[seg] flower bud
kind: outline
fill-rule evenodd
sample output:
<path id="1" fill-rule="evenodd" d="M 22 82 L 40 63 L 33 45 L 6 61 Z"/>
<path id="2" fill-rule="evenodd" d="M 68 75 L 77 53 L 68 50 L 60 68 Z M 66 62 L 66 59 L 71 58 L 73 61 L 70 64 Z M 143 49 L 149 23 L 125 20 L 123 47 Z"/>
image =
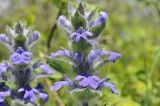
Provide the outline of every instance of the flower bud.
<path id="1" fill-rule="evenodd" d="M 40 33 L 36 31 L 34 32 L 33 33 L 31 37 L 29 37 L 29 44 L 31 44 L 38 40 L 40 36 Z"/>
<path id="2" fill-rule="evenodd" d="M 11 44 L 11 42 L 9 38 L 10 37 L 8 37 L 4 34 L 0 34 L 0 42 L 6 43 L 7 44 Z"/>

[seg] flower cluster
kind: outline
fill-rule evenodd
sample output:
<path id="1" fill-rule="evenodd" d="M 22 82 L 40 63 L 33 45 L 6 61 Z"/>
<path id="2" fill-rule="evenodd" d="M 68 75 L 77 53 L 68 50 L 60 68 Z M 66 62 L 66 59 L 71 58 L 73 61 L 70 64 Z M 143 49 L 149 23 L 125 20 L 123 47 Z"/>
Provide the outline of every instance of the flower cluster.
<path id="1" fill-rule="evenodd" d="M 24 51 L 24 49 L 20 47 L 16 50 L 17 51 L 13 53 L 10 57 L 10 59 L 13 63 L 14 64 L 29 64 L 31 62 L 32 58 L 32 53 L 27 51 Z"/>
<path id="2" fill-rule="evenodd" d="M 93 35 L 92 34 L 92 33 L 83 29 L 79 29 L 75 32 L 71 34 L 73 35 L 71 35 L 73 39 L 74 38 L 76 42 L 77 44 L 80 40 L 82 38 L 86 40 L 87 40 L 88 37 Z"/>
<path id="3" fill-rule="evenodd" d="M 38 95 L 40 99 L 45 103 L 46 103 L 48 99 L 48 95 L 44 90 L 44 85 L 40 83 L 39 82 L 35 88 L 33 88 L 29 85 L 31 84 L 33 80 L 50 75 L 54 74 L 53 70 L 49 68 L 46 63 L 41 63 L 43 62 L 39 61 L 33 64 L 32 61 L 33 59 L 31 50 L 35 43 L 35 42 L 39 40 L 40 36 L 39 32 L 36 31 L 32 32 L 31 30 L 27 29 L 25 24 L 19 23 L 14 24 L 14 29 L 7 27 L 7 33 L 9 34 L 8 36 L 4 34 L 0 34 L 0 42 L 6 45 L 10 49 L 11 53 L 10 57 L 10 61 L 5 62 L 0 64 L 0 105 L 3 106 L 9 106 L 11 105 L 7 103 L 6 97 L 9 96 L 14 100 L 20 100 L 25 102 L 23 103 L 27 103 L 38 104 L 36 100 L 37 100 Z M 10 88 L 4 83 L 8 81 L 8 83 L 11 82 L 11 84 L 15 84 L 15 88 Z M 43 70 L 36 73 L 35 69 L 36 69 L 39 68 Z"/>
<path id="4" fill-rule="evenodd" d="M 69 61 L 64 64 L 70 65 L 72 68 L 72 72 L 76 74 L 72 80 L 72 76 L 66 76 L 67 75 L 66 68 L 62 71 L 63 70 L 59 71 L 64 73 L 62 74 L 66 74 L 65 79 L 61 81 L 56 82 L 50 89 L 51 90 L 56 90 L 56 91 L 62 88 L 62 86 L 68 86 L 71 92 L 76 91 L 79 89 L 83 90 L 84 89 L 89 89 L 96 92 L 101 90 L 104 87 L 111 89 L 112 93 L 117 94 L 119 93 L 116 89 L 116 85 L 112 83 L 109 82 L 109 78 L 104 78 L 102 79 L 95 75 L 94 76 L 94 71 L 103 64 L 107 62 L 114 62 L 119 58 L 121 57 L 121 54 L 115 52 L 109 51 L 104 50 L 93 43 L 97 42 L 97 38 L 101 33 L 105 27 L 106 25 L 106 21 L 108 18 L 108 13 L 106 12 L 100 12 L 99 18 L 94 20 L 93 18 L 96 13 L 97 8 L 90 12 L 86 11 L 86 6 L 81 2 L 78 7 L 75 11 L 74 15 L 71 18 L 71 20 L 69 20 L 64 16 L 60 16 L 58 20 L 58 22 L 59 26 L 67 32 L 70 38 L 68 42 L 69 44 L 69 48 L 70 50 L 65 49 L 52 53 L 48 60 L 48 63 L 59 72 L 58 67 L 62 67 L 64 60 L 60 61 L 59 59 L 54 59 L 57 57 L 63 56 L 67 57 Z"/>
<path id="5" fill-rule="evenodd" d="M 69 50 L 66 49 L 60 50 L 51 54 L 46 63 L 39 61 L 33 64 L 33 59 L 31 50 L 34 45 L 40 38 L 40 33 L 36 31 L 32 32 L 31 30 L 27 29 L 25 24 L 20 23 L 16 23 L 12 29 L 7 26 L 7 34 L 0 34 L 0 42 L 7 46 L 11 50 L 10 60 L 0 64 L 0 106 L 10 106 L 6 98 L 10 97 L 17 102 L 18 100 L 38 106 L 37 99 L 38 98 L 44 102 L 42 103 L 46 103 L 48 99 L 48 94 L 44 90 L 44 86 L 42 83 L 38 83 L 36 87 L 32 87 L 31 84 L 35 79 L 48 76 L 54 74 L 53 70 L 48 66 L 48 64 L 55 69 L 60 72 L 64 74 L 64 80 L 56 82 L 49 90 L 58 90 L 65 86 L 69 88 L 71 92 L 81 92 L 86 90 L 93 91 L 90 93 L 100 92 L 102 88 L 109 88 L 114 94 L 118 94 L 118 90 L 116 88 L 116 84 L 109 82 L 110 78 L 100 78 L 96 75 L 94 73 L 101 65 L 107 62 L 116 62 L 117 59 L 121 57 L 121 54 L 115 52 L 104 50 L 98 45 L 95 45 L 99 36 L 104 29 L 108 18 L 108 12 L 101 12 L 98 18 L 94 20 L 95 13 L 96 15 L 97 8 L 88 13 L 85 3 L 80 2 L 78 8 L 73 8 L 75 12 L 69 21 L 65 16 L 60 16 L 58 19 L 58 25 L 67 32 L 69 36 L 69 40 L 68 42 L 69 46 Z M 67 58 L 67 61 L 59 59 L 55 59 L 55 58 L 63 56 Z M 4 82 L 15 84 L 11 89 Z M 75 76 L 70 76 L 70 72 L 74 73 Z M 34 71 L 38 68 L 43 71 Z M 89 98 L 85 98 L 86 100 L 82 102 L 86 102 Z"/>
<path id="6" fill-rule="evenodd" d="M 34 103 L 36 103 L 37 95 L 38 95 L 41 100 L 43 100 L 44 103 L 47 102 L 48 98 L 48 94 L 44 91 L 43 92 L 44 86 L 42 83 L 38 83 L 36 87 L 35 88 L 31 88 L 29 84 L 25 85 L 24 87 L 19 89 L 18 91 L 21 95 L 22 93 L 22 99 L 24 99 L 24 101 L 28 101 Z"/>
<path id="7" fill-rule="evenodd" d="M 87 88 L 87 87 L 94 90 L 99 90 L 103 87 L 107 87 L 111 89 L 114 94 L 118 94 L 118 91 L 116 89 L 115 84 L 108 82 L 106 81 L 110 80 L 106 78 L 102 79 L 98 78 L 100 77 L 94 76 L 89 76 L 87 77 L 79 75 L 75 77 L 74 81 L 72 81 L 68 78 L 64 78 L 66 79 L 63 81 L 56 82 L 55 85 L 50 88 L 50 90 L 56 90 L 56 91 L 60 89 L 62 86 L 67 86 L 71 88 L 69 89 L 75 89 L 75 87 L 79 89 Z M 79 83 L 74 83 L 74 82 L 78 82 Z"/>

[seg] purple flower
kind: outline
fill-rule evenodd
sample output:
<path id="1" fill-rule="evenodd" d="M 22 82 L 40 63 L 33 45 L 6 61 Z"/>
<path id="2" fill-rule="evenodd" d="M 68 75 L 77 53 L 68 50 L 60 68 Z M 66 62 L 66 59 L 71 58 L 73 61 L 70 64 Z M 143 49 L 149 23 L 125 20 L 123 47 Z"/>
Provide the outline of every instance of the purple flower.
<path id="1" fill-rule="evenodd" d="M 8 87 L 9 86 L 6 86 L 4 82 L 0 82 L 0 103 L 4 102 L 5 98 L 5 97 L 10 96 L 11 93 Z"/>
<path id="2" fill-rule="evenodd" d="M 111 92 L 118 95 L 118 92 L 116 88 L 116 85 L 112 83 L 107 82 L 107 80 L 110 80 L 105 78 L 99 81 L 99 86 L 98 84 L 99 88 L 99 89 L 103 87 L 106 87 L 111 89 L 113 91 Z"/>
<path id="3" fill-rule="evenodd" d="M 24 99 L 27 99 L 31 102 L 35 103 L 36 101 L 36 97 L 35 92 L 36 94 L 35 89 L 33 89 L 29 91 L 27 90 L 26 90 L 24 95 Z"/>
<path id="4" fill-rule="evenodd" d="M 45 71 L 46 74 L 53 74 L 55 73 L 51 70 L 53 69 L 50 69 L 46 64 L 42 64 L 38 66 L 40 67 L 40 68 Z"/>
<path id="5" fill-rule="evenodd" d="M 80 62 L 79 63 L 83 61 L 84 57 L 82 53 L 78 53 L 76 51 L 74 54 L 74 59 L 78 61 L 76 62 Z"/>
<path id="6" fill-rule="evenodd" d="M 0 91 L 0 102 L 4 102 L 5 98 L 5 97 L 10 96 L 11 92 L 10 94 L 10 91 Z"/>
<path id="7" fill-rule="evenodd" d="M 77 81 L 79 81 L 79 85 L 84 88 L 87 87 L 89 87 L 95 90 L 96 90 L 98 86 L 98 82 L 100 79 L 99 78 L 95 76 L 91 76 L 87 77 L 78 75 L 75 79 Z"/>
<path id="8" fill-rule="evenodd" d="M 60 16 L 58 19 L 59 24 L 63 26 L 66 26 L 67 27 L 71 25 L 69 21 L 67 20 L 65 16 Z"/>
<path id="9" fill-rule="evenodd" d="M 45 104 L 48 100 L 48 94 L 45 92 L 41 92 L 39 93 L 39 97 L 42 101 L 43 99 L 43 101 Z"/>
<path id="10" fill-rule="evenodd" d="M 114 62 L 119 58 L 121 57 L 121 54 L 115 52 L 109 51 L 102 51 L 102 55 L 109 55 L 109 56 L 108 60 Z"/>
<path id="11" fill-rule="evenodd" d="M 93 62 L 97 61 L 102 54 L 102 49 L 98 49 L 97 51 L 95 50 L 91 50 L 88 56 L 88 60 L 91 62 Z"/>
<path id="12" fill-rule="evenodd" d="M 29 37 L 29 44 L 31 44 L 39 39 L 40 35 L 40 33 L 36 31 L 34 32 L 33 32 L 32 36 Z"/>
<path id="13" fill-rule="evenodd" d="M 61 89 L 62 86 L 68 86 L 69 84 L 69 82 L 67 81 L 58 81 L 60 82 L 56 82 L 55 85 L 50 88 L 50 90 L 56 90 L 56 91 L 60 89 Z"/>
<path id="14" fill-rule="evenodd" d="M 53 52 L 49 58 L 54 58 L 58 56 L 65 56 L 69 57 L 70 56 L 70 52 L 68 50 L 65 49 L 57 51 L 54 53 Z"/>
<path id="15" fill-rule="evenodd" d="M 33 103 L 36 103 L 36 96 L 38 92 L 38 90 L 33 88 L 31 88 L 29 84 L 28 84 L 23 87 L 25 88 L 21 88 L 17 91 L 20 93 L 23 93 L 24 91 L 23 99 L 27 101 L 29 101 Z"/>
<path id="16" fill-rule="evenodd" d="M 17 65 L 18 64 L 29 64 L 31 62 L 32 58 L 32 53 L 27 51 L 24 51 L 24 49 L 20 47 L 19 47 L 16 52 L 15 52 L 10 56 L 10 60 L 15 64 Z"/>
<path id="17" fill-rule="evenodd" d="M 67 86 L 72 87 L 73 83 L 70 79 L 66 77 L 64 81 L 60 81 L 55 83 L 56 84 L 49 89 L 51 90 L 55 90 L 56 91 L 62 88 L 62 86 Z"/>
<path id="18" fill-rule="evenodd" d="M 87 40 L 88 35 L 89 36 L 92 36 L 92 33 L 83 29 L 78 29 L 76 32 L 72 33 L 71 37 L 72 37 L 73 39 L 74 37 L 77 44 L 80 40 L 82 38 L 86 40 Z"/>
<path id="19" fill-rule="evenodd" d="M 96 62 L 101 56 L 105 55 L 109 55 L 109 58 L 106 60 L 114 62 L 119 58 L 121 57 L 121 54 L 115 52 L 109 51 L 104 51 L 101 49 L 96 50 L 98 51 L 95 50 L 91 50 L 91 51 L 88 56 L 88 60 L 91 62 Z"/>
<path id="20" fill-rule="evenodd" d="M 47 93 L 43 91 L 44 87 L 45 86 L 41 83 L 38 83 L 36 87 L 35 88 L 31 88 L 29 84 L 25 85 L 24 88 L 20 88 L 18 91 L 19 93 L 23 93 L 24 94 L 23 97 L 24 100 L 34 103 L 36 103 L 37 98 L 37 94 L 42 101 L 43 99 L 43 101 L 45 104 L 48 100 L 48 94 Z"/>
<path id="21" fill-rule="evenodd" d="M 5 75 L 6 72 L 8 67 L 7 63 L 3 63 L 5 64 L 0 64 L 0 76 L 3 75 Z"/>
<path id="22" fill-rule="evenodd" d="M 104 12 L 100 12 L 99 20 L 102 22 L 104 22 L 108 17 L 108 13 Z"/>
<path id="23" fill-rule="evenodd" d="M 42 90 L 44 90 L 44 85 L 42 83 L 38 83 L 35 89 L 37 89 L 39 92 L 39 98 L 43 100 L 43 101 L 45 104 L 48 100 L 48 94 Z"/>
<path id="24" fill-rule="evenodd" d="M 38 92 L 36 89 L 32 88 L 31 89 L 29 85 L 28 85 L 23 88 L 21 88 L 17 91 L 20 93 L 24 92 L 23 98 L 26 100 L 31 102 L 34 103 L 36 102 L 36 95 Z"/>
<path id="25" fill-rule="evenodd" d="M 11 43 L 10 38 L 9 40 L 9 36 L 8 38 L 5 34 L 0 34 L 0 41 L 2 42 L 10 45 Z"/>
<path id="26" fill-rule="evenodd" d="M 107 80 L 110 80 L 106 78 L 101 80 L 99 77 L 95 76 L 89 76 L 87 77 L 79 75 L 74 79 L 79 82 L 80 87 L 84 88 L 88 87 L 94 90 L 98 90 L 104 87 L 110 88 L 112 91 L 112 93 L 118 94 L 118 90 L 117 92 L 115 84 L 107 82 Z"/>
<path id="27" fill-rule="evenodd" d="M 52 90 L 56 90 L 56 91 L 62 88 L 62 86 L 67 86 L 73 90 L 78 88 L 79 89 L 89 88 L 93 90 L 100 90 L 101 88 L 106 87 L 112 90 L 112 93 L 117 94 L 118 94 L 118 90 L 117 92 L 115 84 L 108 82 L 109 79 L 107 78 L 101 80 L 99 77 L 95 76 L 90 76 L 86 77 L 86 76 L 79 75 L 75 77 L 74 81 L 71 81 L 69 78 L 64 80 L 65 81 L 61 81 L 54 83 L 56 84 L 49 89 Z"/>
<path id="28" fill-rule="evenodd" d="M 99 18 L 91 23 L 92 26 L 98 25 L 104 22 L 105 22 L 108 17 L 108 13 L 104 12 L 100 12 Z"/>

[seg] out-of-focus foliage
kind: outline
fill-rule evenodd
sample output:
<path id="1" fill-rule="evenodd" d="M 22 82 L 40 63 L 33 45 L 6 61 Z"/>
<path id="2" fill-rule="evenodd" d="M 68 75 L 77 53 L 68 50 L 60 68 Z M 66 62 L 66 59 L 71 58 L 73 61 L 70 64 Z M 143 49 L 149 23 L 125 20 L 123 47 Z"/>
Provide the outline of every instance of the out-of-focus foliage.
<path id="1" fill-rule="evenodd" d="M 114 82 L 116 82 L 120 95 L 118 96 L 108 93 L 108 90 L 104 89 L 104 94 L 98 102 L 100 103 L 100 106 L 104 105 L 115 106 L 160 106 L 160 44 L 160 3 L 156 0 L 88 0 L 89 8 L 93 8 L 97 7 L 100 9 L 98 11 L 104 10 L 108 11 L 109 15 L 109 21 L 105 30 L 102 34 L 102 36 L 99 40 L 104 49 L 118 51 L 123 55 L 120 60 L 113 64 L 112 63 L 104 65 L 95 73 L 102 77 L 108 76 Z M 34 29 L 41 32 L 41 40 L 38 44 L 38 46 L 34 49 L 35 57 L 39 55 L 43 58 L 43 57 L 48 55 L 52 52 L 57 50 L 61 47 L 67 48 L 67 35 L 59 28 L 54 28 L 56 21 L 57 15 L 61 14 L 66 15 L 67 13 L 67 0 L 0 0 L 0 33 L 5 33 L 5 25 L 12 25 L 13 22 L 21 21 L 26 22 L 29 26 L 32 25 Z M 66 104 L 66 106 L 76 106 L 78 105 L 72 96 L 68 93 L 66 88 L 62 88 L 64 89 L 56 93 L 49 93 L 50 97 L 47 106 L 57 106 L 61 105 Z M 8 59 L 9 53 L 7 49 L 4 46 L 0 45 L 0 61 Z M 61 77 L 58 73 L 43 82 L 52 81 L 52 84 Z M 49 49 L 47 45 L 48 41 L 51 45 Z M 52 40 L 48 40 L 50 35 Z"/>

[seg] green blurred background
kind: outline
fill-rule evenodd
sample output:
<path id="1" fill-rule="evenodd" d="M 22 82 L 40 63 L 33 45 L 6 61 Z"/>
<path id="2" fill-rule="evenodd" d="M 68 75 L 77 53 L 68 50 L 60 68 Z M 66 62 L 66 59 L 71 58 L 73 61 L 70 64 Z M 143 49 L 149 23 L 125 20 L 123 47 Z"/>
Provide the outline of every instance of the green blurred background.
<path id="1" fill-rule="evenodd" d="M 88 7 L 91 9 L 98 7 L 100 11 L 108 11 L 109 17 L 108 25 L 105 30 L 104 30 L 100 39 L 100 45 L 106 50 L 112 50 L 121 53 L 122 57 L 115 63 L 110 63 L 103 66 L 101 70 L 95 73 L 101 77 L 107 77 L 111 78 L 111 82 L 115 82 L 120 93 L 118 96 L 113 94 L 107 89 L 103 89 L 103 95 L 98 102 L 103 106 L 160 106 L 160 42 L 160 2 L 157 0 L 88 0 Z M 35 30 L 39 31 L 41 34 L 41 39 L 33 50 L 36 61 L 40 57 L 48 56 L 50 53 L 60 49 L 61 46 L 67 48 L 67 34 L 63 32 L 60 28 L 56 26 L 56 19 L 60 14 L 67 15 L 67 0 L 0 0 L 0 33 L 5 33 L 5 29 L 6 25 L 12 26 L 14 22 L 20 21 L 25 22 Z M 74 99 L 69 93 L 66 86 L 63 89 L 57 92 L 53 92 L 47 91 L 50 94 L 49 101 L 46 106 L 78 106 Z M 46 90 L 57 80 L 61 79 L 61 75 L 57 74 L 52 76 L 48 79 L 41 79 L 40 81 L 45 83 L 47 87 Z M 9 53 L 7 48 L 0 44 L 0 61 L 9 59 Z"/>

